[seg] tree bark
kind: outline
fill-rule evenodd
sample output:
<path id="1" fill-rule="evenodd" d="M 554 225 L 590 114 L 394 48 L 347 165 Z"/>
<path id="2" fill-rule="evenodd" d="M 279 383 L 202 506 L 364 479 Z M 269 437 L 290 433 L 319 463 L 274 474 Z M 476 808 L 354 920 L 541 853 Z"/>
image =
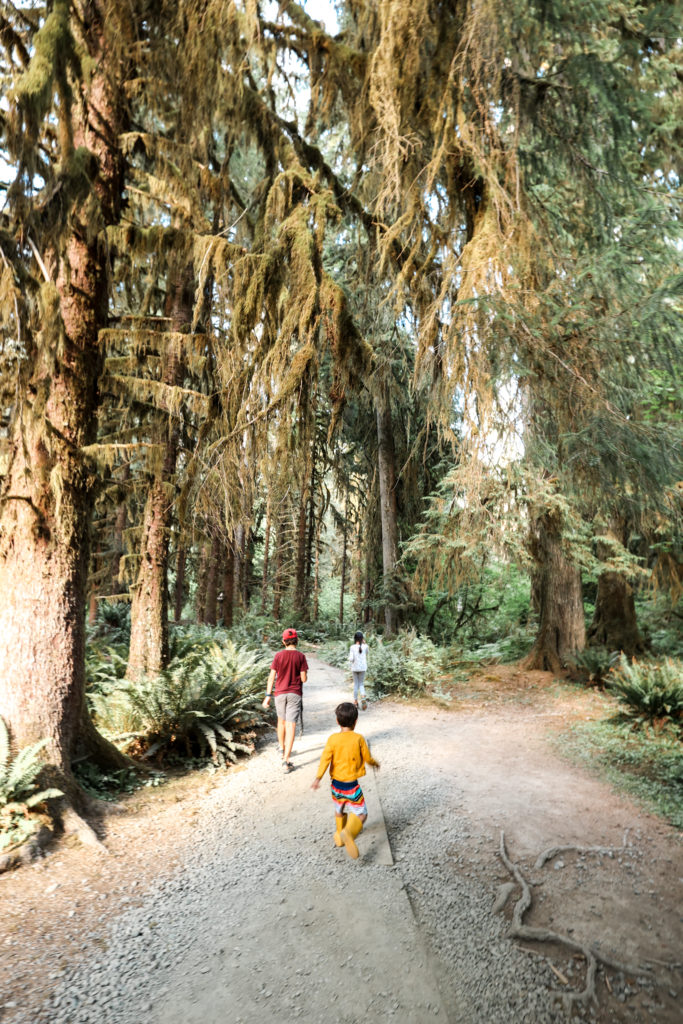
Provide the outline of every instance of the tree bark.
<path id="1" fill-rule="evenodd" d="M 96 621 L 98 604 L 97 599 L 97 595 L 94 589 L 92 589 L 89 598 L 88 619 L 88 623 L 90 626 L 94 626 Z"/>
<path id="2" fill-rule="evenodd" d="M 562 549 L 560 524 L 555 516 L 547 513 L 537 520 L 531 540 L 532 553 L 538 566 L 537 574 L 538 594 L 540 605 L 540 620 L 538 634 L 532 650 L 523 663 L 525 669 L 538 669 L 557 672 L 565 667 L 569 658 L 585 648 L 586 636 L 580 574 L 578 569 L 566 560 Z"/>
<path id="3" fill-rule="evenodd" d="M 600 575 L 598 580 L 597 595 L 593 620 L 589 629 L 589 641 L 591 645 L 604 645 L 611 651 L 621 651 L 629 657 L 644 653 L 645 644 L 638 629 L 633 590 L 627 579 L 617 572 L 608 572 Z"/>
<path id="4" fill-rule="evenodd" d="M 227 629 L 233 626 L 235 578 L 234 541 L 231 536 L 228 541 L 224 566 L 223 589 L 223 603 L 222 610 L 223 624 Z"/>
<path id="5" fill-rule="evenodd" d="M 181 620 L 184 601 L 186 564 L 187 552 L 184 546 L 180 545 L 177 550 L 176 573 L 174 600 L 174 622 L 178 624 Z"/>
<path id="6" fill-rule="evenodd" d="M 249 611 L 251 596 L 253 573 L 254 535 L 251 528 L 246 528 L 244 535 L 243 562 L 241 603 L 245 611 Z"/>
<path id="7" fill-rule="evenodd" d="M 245 543 L 245 528 L 243 524 L 238 524 L 235 530 L 234 537 L 234 562 L 235 592 L 240 604 L 243 602 L 243 591 Z"/>
<path id="8" fill-rule="evenodd" d="M 137 582 L 132 589 L 131 614 L 131 638 L 126 678 L 131 679 L 157 674 L 168 665 L 168 560 L 175 496 L 174 480 L 180 435 L 179 423 L 169 412 L 160 413 L 164 420 L 165 454 L 161 470 L 152 482 L 144 512 Z M 171 327 L 174 332 L 188 333 L 192 321 L 193 281 L 186 267 L 178 273 L 172 288 Z M 163 357 L 162 382 L 170 386 L 178 386 L 183 380 L 182 351 L 170 344 Z"/>
<path id="9" fill-rule="evenodd" d="M 264 540 L 263 569 L 261 589 L 261 602 L 260 611 L 262 615 L 265 615 L 266 609 L 268 589 L 269 563 L 270 533 L 271 535 L 271 501 L 269 496 L 267 501 Z"/>
<path id="10" fill-rule="evenodd" d="M 378 449 L 378 470 L 380 494 L 380 510 L 382 538 L 384 609 L 385 633 L 391 635 L 397 630 L 398 616 L 394 605 L 395 573 L 398 556 L 398 515 L 397 510 L 395 457 L 390 399 L 388 385 L 386 381 L 381 387 L 376 406 Z"/>
<path id="11" fill-rule="evenodd" d="M 207 624 L 215 626 L 217 622 L 218 588 L 222 544 L 219 537 L 215 537 L 212 542 L 207 580 L 207 586 L 204 619 Z"/>
<path id="12" fill-rule="evenodd" d="M 125 497 L 118 503 L 114 527 L 114 551 L 112 560 L 111 591 L 112 595 L 121 594 L 121 564 L 125 551 L 124 537 L 127 524 L 127 506 Z M 122 474 L 124 483 L 129 481 L 131 475 L 130 464 L 126 463 Z"/>
<path id="13" fill-rule="evenodd" d="M 195 618 L 197 624 L 204 624 L 205 620 L 205 614 L 207 587 L 210 558 L 210 547 L 205 541 L 200 547 L 198 568 L 197 571 L 197 583 L 195 593 Z"/>
<path id="14" fill-rule="evenodd" d="M 286 510 L 281 508 L 278 518 L 278 525 L 276 539 L 276 560 L 272 614 L 276 621 L 280 620 L 282 599 L 284 590 L 284 565 L 286 538 Z"/>
<path id="15" fill-rule="evenodd" d="M 356 574 L 356 604 L 355 611 L 357 620 L 362 622 L 363 600 L 363 547 L 361 537 L 361 517 L 359 508 L 356 523 L 356 534 L 355 538 L 356 548 L 355 570 Z"/>
<path id="16" fill-rule="evenodd" d="M 69 233 L 54 250 L 42 254 L 52 280 L 42 288 L 42 332 L 30 354 L 30 364 L 18 382 L 19 396 L 11 420 L 9 465 L 0 490 L 0 713 L 9 727 L 14 746 L 22 747 L 45 737 L 47 759 L 67 785 L 72 780 L 70 764 L 79 740 L 102 761 L 118 766 L 129 762 L 97 733 L 87 717 L 85 698 L 85 624 L 86 582 L 90 553 L 90 523 L 96 477 L 82 456 L 82 448 L 95 440 L 98 401 L 97 382 L 102 363 L 98 332 L 106 325 L 108 304 L 107 258 L 101 233 L 93 231 L 93 208 L 82 201 L 62 215 Z M 73 115 L 73 145 L 86 147 L 94 156 L 98 172 L 89 198 L 97 200 L 101 225 L 113 225 L 119 220 L 124 166 L 118 141 L 123 125 L 120 84 L 124 69 L 109 67 L 102 15 L 94 4 L 83 27 L 83 41 L 94 69 L 89 85 L 74 96 Z"/>
<path id="17" fill-rule="evenodd" d="M 345 502 L 344 519 L 342 531 L 342 553 L 339 614 L 340 622 L 343 626 L 344 618 L 344 599 L 346 586 L 347 562 L 348 524 L 349 489 L 347 484 L 345 495 Z"/>
<path id="18" fill-rule="evenodd" d="M 307 619 L 306 596 L 306 561 L 307 539 L 307 513 L 308 487 L 301 492 L 297 522 L 297 545 L 295 579 L 295 588 L 294 605 L 297 616 L 302 619 Z"/>

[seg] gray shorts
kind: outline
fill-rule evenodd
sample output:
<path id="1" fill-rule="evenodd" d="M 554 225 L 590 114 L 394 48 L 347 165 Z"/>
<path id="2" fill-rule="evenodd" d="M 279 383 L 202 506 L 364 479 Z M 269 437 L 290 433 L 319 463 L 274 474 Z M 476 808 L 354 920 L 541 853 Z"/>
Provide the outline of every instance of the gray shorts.
<path id="1" fill-rule="evenodd" d="M 288 722 L 297 722 L 300 717 L 302 705 L 302 696 L 299 694 L 289 692 L 275 696 L 275 705 L 278 719 Z"/>

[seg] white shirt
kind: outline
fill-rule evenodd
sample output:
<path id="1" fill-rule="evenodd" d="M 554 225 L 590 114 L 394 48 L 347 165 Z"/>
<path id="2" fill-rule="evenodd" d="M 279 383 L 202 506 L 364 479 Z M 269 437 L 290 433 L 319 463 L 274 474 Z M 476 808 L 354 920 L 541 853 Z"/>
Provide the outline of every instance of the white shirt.
<path id="1" fill-rule="evenodd" d="M 362 642 L 360 646 L 360 652 L 358 643 L 354 643 L 350 648 L 349 655 L 349 660 L 353 672 L 363 672 L 367 671 L 367 653 L 369 649 L 367 644 Z"/>

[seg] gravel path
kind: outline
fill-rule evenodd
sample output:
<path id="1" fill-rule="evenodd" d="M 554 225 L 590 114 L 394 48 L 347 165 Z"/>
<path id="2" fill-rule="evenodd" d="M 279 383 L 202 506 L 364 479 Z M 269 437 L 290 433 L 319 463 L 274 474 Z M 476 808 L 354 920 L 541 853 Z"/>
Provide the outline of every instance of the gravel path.
<path id="1" fill-rule="evenodd" d="M 485 830 L 478 818 L 471 781 L 461 789 L 456 771 L 459 719 L 446 713 L 398 704 L 371 705 L 358 722 L 383 768 L 364 785 L 371 819 L 359 840 L 360 861 L 354 862 L 332 844 L 333 815 L 326 785 L 315 793 L 309 788 L 325 738 L 335 728 L 333 707 L 349 695 L 343 673 L 309 657 L 310 681 L 306 689 L 306 734 L 294 745 L 295 772 L 283 774 L 273 739 L 248 764 L 247 770 L 227 773 L 202 802 L 180 867 L 164 873 L 167 851 L 160 842 L 160 873 L 137 906 L 113 917 L 102 942 L 83 945 L 84 960 L 68 967 L 40 1014 L 0 1007 L 2 1024 L 248 1024 L 297 1021 L 342 1024 L 391 1021 L 419 1024 L 442 1020 L 455 1024 L 547 1024 L 565 1019 L 551 991 L 558 984 L 545 957 L 531 956 L 508 938 L 505 918 L 491 910 L 498 885 L 508 877 L 494 858 L 497 826 L 515 829 L 504 813 L 493 820 L 487 807 Z M 469 769 L 478 780 L 482 807 L 487 790 L 470 758 Z M 660 1020 L 656 1013 L 640 1018 L 603 1016 L 599 1020 Z"/>

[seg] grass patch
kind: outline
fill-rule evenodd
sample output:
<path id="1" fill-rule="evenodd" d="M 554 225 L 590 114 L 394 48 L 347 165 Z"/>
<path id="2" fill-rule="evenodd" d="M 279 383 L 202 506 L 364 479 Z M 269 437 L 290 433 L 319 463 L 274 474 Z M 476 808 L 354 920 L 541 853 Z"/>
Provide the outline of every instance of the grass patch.
<path id="1" fill-rule="evenodd" d="M 662 816 L 678 829 L 683 829 L 683 744 L 673 735 L 653 736 L 641 731 L 635 731 L 627 725 L 604 721 L 578 723 L 559 737 L 562 752 L 605 777 L 618 789 L 635 797 L 648 809 Z"/>

